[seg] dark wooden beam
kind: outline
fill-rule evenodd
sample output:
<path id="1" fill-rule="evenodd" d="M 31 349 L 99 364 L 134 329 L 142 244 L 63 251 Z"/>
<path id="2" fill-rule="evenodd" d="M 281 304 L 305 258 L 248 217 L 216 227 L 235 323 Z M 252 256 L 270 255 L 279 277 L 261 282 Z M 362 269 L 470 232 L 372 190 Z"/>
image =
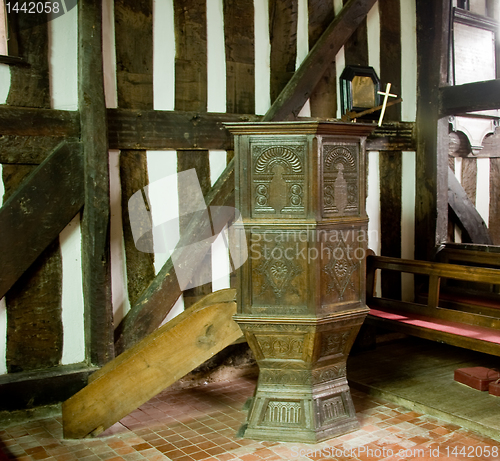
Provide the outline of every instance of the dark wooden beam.
<path id="1" fill-rule="evenodd" d="M 446 241 L 448 232 L 448 188 L 447 184 L 448 174 L 448 118 L 442 118 L 439 109 L 439 88 L 447 84 L 450 4 L 449 0 L 420 0 L 416 3 L 417 21 L 417 86 L 419 90 L 417 97 L 417 114 L 416 123 L 417 129 L 416 172 L 415 229 L 415 259 L 432 260 L 436 245 Z"/>
<path id="2" fill-rule="evenodd" d="M 336 118 L 337 114 L 336 73 L 336 67 L 333 59 L 311 94 L 310 101 L 311 116 L 325 118 Z M 334 19 L 335 15 L 333 2 L 326 2 L 323 0 L 308 0 L 309 34 L 309 46 L 311 50 L 329 25 Z"/>
<path id="3" fill-rule="evenodd" d="M 258 121 L 261 117 L 249 114 L 244 115 L 215 113 L 203 113 L 191 111 L 152 111 L 117 109 L 108 109 L 109 147 L 113 149 L 149 149 L 153 150 L 180 149 L 233 149 L 233 141 L 231 135 L 223 126 L 223 122 L 242 121 Z"/>
<path id="4" fill-rule="evenodd" d="M 489 219 L 489 228 L 491 237 L 494 245 L 500 245 L 500 200 L 491 198 L 497 197 L 496 198 L 500 197 L 500 158 L 492 158 L 490 161 L 490 196 Z"/>
<path id="5" fill-rule="evenodd" d="M 57 404 L 67 399 L 86 386 L 89 377 L 96 369 L 80 364 L 53 367 L 46 370 L 39 370 L 35 373 L 29 372 L 10 373 L 0 376 L 0 412 L 12 412 L 18 410 L 29 410 L 33 408 Z M 8 420 L 10 414 L 0 414 L 3 421 Z"/>
<path id="6" fill-rule="evenodd" d="M 470 83 L 452 86 L 444 86 L 439 90 L 440 94 L 440 117 L 452 115 L 457 115 L 475 111 L 495 109 L 500 108 L 500 79 Z"/>
<path id="7" fill-rule="evenodd" d="M 79 112 L 27 107 L 25 108 L 0 105 L 0 132 L 3 136 L 7 135 L 22 136 L 42 136 L 65 137 L 75 138 L 80 136 Z"/>
<path id="8" fill-rule="evenodd" d="M 290 80 L 294 74 L 296 68 L 297 44 L 298 0 L 269 0 L 269 32 L 271 49 L 270 52 L 270 89 L 271 103 L 273 103 Z"/>
<path id="9" fill-rule="evenodd" d="M 117 353 L 121 353 L 135 344 L 157 328 L 175 304 L 182 292 L 177 281 L 173 263 L 170 257 L 154 280 L 127 314 L 115 331 L 115 345 Z M 200 222 L 195 218 L 190 221 L 177 245 L 176 250 L 184 248 L 182 255 L 186 265 L 190 267 L 197 267 L 211 247 L 201 244 L 194 246 L 189 246 L 199 241 L 200 237 L 212 233 L 209 222 Z M 224 172 L 206 197 L 207 206 L 234 206 L 234 164 L 232 160 Z M 219 219 L 211 215 L 215 233 L 219 232 L 232 216 L 223 216 Z"/>
<path id="10" fill-rule="evenodd" d="M 227 111 L 231 113 L 255 113 L 255 69 L 254 58 L 255 54 L 254 45 L 254 0 L 223 0 L 224 18 L 225 49 L 226 61 L 226 103 Z"/>
<path id="11" fill-rule="evenodd" d="M 72 143 L 77 142 L 79 139 L 75 137 L 60 137 L 38 136 L 26 136 L 4 135 L 0 137 L 0 164 L 12 164 L 39 165 L 49 156 L 56 147 L 64 141 Z"/>
<path id="12" fill-rule="evenodd" d="M 127 109 L 148 110 L 153 110 L 153 0 L 116 0 L 114 4 L 115 18 L 115 40 L 116 46 L 118 107 Z M 147 154 L 145 150 L 131 150 L 121 149 L 119 159 L 120 165 L 121 205 L 128 295 L 131 306 L 135 303 L 140 295 L 149 285 L 155 276 L 154 259 L 154 254 L 140 251 L 136 248 L 131 229 L 128 204 L 130 198 L 136 191 L 141 190 L 149 184 L 147 164 Z M 142 224 L 147 226 L 150 222 Z"/>
<path id="13" fill-rule="evenodd" d="M 415 124 L 412 122 L 386 122 L 381 127 L 377 127 L 367 139 L 366 146 L 366 151 L 414 151 L 416 147 L 415 132 Z"/>
<path id="14" fill-rule="evenodd" d="M 82 221 L 82 256 L 85 321 L 86 355 L 92 364 L 102 365 L 114 357 L 113 340 L 113 316 L 111 300 L 111 281 L 109 235 L 110 214 L 108 150 L 106 114 L 104 94 L 102 58 L 102 0 L 80 0 L 78 6 L 78 31 L 79 53 L 78 57 L 79 79 L 79 104 L 81 128 L 81 139 L 84 151 L 84 165 L 85 203 Z"/>
<path id="15" fill-rule="evenodd" d="M 331 23 L 297 70 L 264 117 L 264 121 L 290 120 L 296 117 L 329 66 L 340 49 L 364 19 L 377 0 L 349 0 L 340 13 Z"/>
<path id="16" fill-rule="evenodd" d="M 452 170 L 448 168 L 448 203 L 458 221 L 457 224 L 466 231 L 471 240 L 470 243 L 481 244 L 493 244 L 489 234 L 487 226 L 477 211 L 474 205 L 469 199 L 465 191 L 459 182 Z"/>
<path id="17" fill-rule="evenodd" d="M 207 65 L 208 61 L 207 42 L 207 4 L 205 0 L 174 0 L 174 23 L 176 39 L 175 110 L 199 111 L 206 114 L 208 102 L 208 82 Z M 210 173 L 209 150 L 177 150 L 177 172 L 195 168 L 203 193 L 206 194 L 210 188 Z M 194 287 L 183 291 L 184 308 L 188 308 L 200 298 L 212 292 L 212 278 L 211 251 L 198 261 L 199 269 L 192 280 Z M 178 198 L 179 211 L 186 209 L 186 205 L 190 200 L 190 192 L 179 189 Z M 189 232 L 187 220 L 180 218 L 179 223 L 180 233 Z M 204 283 L 207 279 L 211 282 Z"/>
<path id="18" fill-rule="evenodd" d="M 0 299 L 9 289 L 37 258 L 47 246 L 51 243 L 78 212 L 83 204 L 83 164 L 80 144 L 63 144 L 50 155 L 7 200 L 0 210 L 0 251 L 2 255 L 2 263 L 0 267 Z"/>
<path id="19" fill-rule="evenodd" d="M 393 150 L 388 151 L 379 150 L 380 203 L 380 215 L 381 229 L 380 233 L 381 255 L 399 258 L 401 257 L 402 217 L 402 152 Z M 386 83 L 391 83 L 391 93 L 401 95 L 401 39 L 400 0 L 384 0 L 378 2 L 380 17 L 380 73 L 381 87 L 385 88 Z M 384 270 L 381 274 L 381 282 L 382 296 L 400 299 L 402 289 L 401 282 L 401 274 Z M 401 117 L 401 104 L 397 104 L 387 108 L 385 115 L 385 121 L 399 121 Z"/>
<path id="20" fill-rule="evenodd" d="M 365 16 L 353 33 L 345 43 L 344 47 L 345 65 L 353 65 L 368 66 L 368 52 L 367 21 Z M 348 0 L 343 0 L 344 5 L 348 4 Z M 381 33 L 384 31 L 381 27 Z"/>
<path id="21" fill-rule="evenodd" d="M 3 224 L 11 224 L 11 228 L 2 233 L 3 243 L 9 245 L 6 251 L 17 251 L 17 261 L 8 261 L 26 269 L 5 296 L 7 316 L 6 360 L 8 373 L 36 370 L 56 366 L 61 359 L 63 338 L 61 285 L 62 281 L 62 261 L 57 235 L 49 231 L 42 243 L 34 233 L 42 234 L 54 224 L 59 225 L 61 231 L 73 216 L 61 223 L 54 217 L 55 223 L 48 223 L 45 217 L 64 214 L 64 211 L 47 209 L 41 199 L 49 203 L 48 197 L 38 195 L 41 191 L 34 189 L 20 189 L 28 180 L 33 188 L 34 165 L 4 165 L 2 172 L 5 189 L 4 201 L 13 196 L 17 198 L 9 210 L 12 214 Z M 44 15 L 35 15 L 19 11 L 19 13 L 9 12 L 8 19 L 10 28 L 9 42 L 27 65 L 11 67 L 10 89 L 6 102 L 11 106 L 45 109 L 50 108 L 49 64 L 49 38 L 47 21 L 38 19 Z M 32 238 L 35 242 L 36 260 L 32 257 L 28 259 L 30 265 L 21 257 L 26 248 L 19 248 L 20 243 L 30 248 Z M 57 183 L 59 175 L 53 175 L 53 162 L 49 173 L 46 168 L 39 169 L 35 183 L 44 183 L 43 172 Z M 41 216 L 38 206 L 45 208 L 46 216 Z M 21 127 L 27 127 L 26 121 L 18 121 Z M 41 188 L 47 192 L 45 183 Z M 2 270 L 9 269 L 7 264 Z M 64 185 L 68 187 L 67 178 Z M 28 232 L 19 234 L 24 230 Z"/>

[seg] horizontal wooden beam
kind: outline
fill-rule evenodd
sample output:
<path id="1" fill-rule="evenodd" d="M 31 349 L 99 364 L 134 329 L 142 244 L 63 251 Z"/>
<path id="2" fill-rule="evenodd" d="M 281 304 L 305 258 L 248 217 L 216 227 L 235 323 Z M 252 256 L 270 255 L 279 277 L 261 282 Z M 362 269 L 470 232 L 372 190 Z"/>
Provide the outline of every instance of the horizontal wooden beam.
<path id="1" fill-rule="evenodd" d="M 231 134 L 223 127 L 223 122 L 256 121 L 262 117 L 250 114 L 246 115 L 219 113 L 200 113 L 196 112 L 114 109 L 107 109 L 108 118 L 109 148 L 114 149 L 164 150 L 169 149 L 181 150 L 186 149 L 190 150 L 197 149 L 221 149 L 225 150 L 232 149 L 233 143 Z"/>
<path id="2" fill-rule="evenodd" d="M 35 373 L 29 372 L 10 373 L 0 376 L 0 412 L 11 412 L 19 410 L 28 410 L 33 408 L 56 404 L 64 401 L 86 386 L 89 376 L 97 369 L 84 364 L 60 365 L 46 370 L 40 370 Z M 2 421 L 8 421 L 10 414 L 0 414 Z"/>
<path id="3" fill-rule="evenodd" d="M 42 109 L 15 107 L 4 105 L 0 105 L 0 135 L 6 135 L 29 136 L 49 136 L 79 137 L 80 130 L 79 119 L 79 113 L 76 111 L 69 111 L 49 109 Z"/>
<path id="4" fill-rule="evenodd" d="M 107 109 L 109 145 L 111 149 L 149 150 L 216 149 L 230 150 L 234 148 L 232 136 L 223 126 L 223 122 L 258 121 L 263 117 L 251 114 L 205 113 L 178 111 L 168 111 L 116 109 Z M 78 141 L 79 135 L 79 113 L 46 109 L 0 107 L 0 152 L 0 163 L 8 163 L 40 164 L 59 143 L 64 140 L 70 142 Z M 367 150 L 415 150 L 414 122 L 394 122 L 378 127 L 367 140 Z"/>
<path id="5" fill-rule="evenodd" d="M 366 144 L 366 151 L 414 151 L 416 148 L 415 144 L 414 129 L 415 125 L 414 122 L 392 122 L 390 123 L 386 123 L 379 127 L 377 127 L 367 139 Z"/>
<path id="6" fill-rule="evenodd" d="M 2 257 L 0 268 L 0 299 L 4 295 L 50 243 L 54 240 L 84 204 L 83 185 L 83 166 L 82 153 L 80 144 L 62 144 L 43 162 L 9 198 L 0 209 L 0 253 Z"/>
<path id="7" fill-rule="evenodd" d="M 500 108 L 500 78 L 493 80 L 444 87 L 440 88 L 440 112 L 442 117 L 452 115 L 457 115 L 475 111 L 498 109 Z"/>
<path id="8" fill-rule="evenodd" d="M 27 136 L 5 135 L 0 137 L 0 164 L 26 164 L 39 165 L 47 158 L 58 145 L 64 141 L 72 143 L 78 141 L 78 137 L 50 136 Z"/>

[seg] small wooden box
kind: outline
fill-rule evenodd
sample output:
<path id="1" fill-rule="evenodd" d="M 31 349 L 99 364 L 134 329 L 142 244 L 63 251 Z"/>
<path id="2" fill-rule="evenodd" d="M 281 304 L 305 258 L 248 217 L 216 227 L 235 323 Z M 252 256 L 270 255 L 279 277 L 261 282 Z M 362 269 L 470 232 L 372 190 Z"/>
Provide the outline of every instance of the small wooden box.
<path id="1" fill-rule="evenodd" d="M 464 368 L 455 370 L 454 375 L 454 380 L 473 388 L 482 391 L 487 391 L 490 383 L 494 382 L 500 378 L 500 372 L 484 367 L 472 367 L 470 368 Z"/>

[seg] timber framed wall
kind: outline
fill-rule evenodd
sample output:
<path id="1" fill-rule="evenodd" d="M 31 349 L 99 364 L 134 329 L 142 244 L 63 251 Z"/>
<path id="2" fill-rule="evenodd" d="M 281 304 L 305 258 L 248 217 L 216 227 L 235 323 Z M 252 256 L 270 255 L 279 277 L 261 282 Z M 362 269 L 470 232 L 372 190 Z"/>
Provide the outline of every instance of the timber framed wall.
<path id="1" fill-rule="evenodd" d="M 44 63 L 34 63 L 32 68 L 43 74 L 44 91 L 35 91 L 43 100 L 27 103 L 14 99 L 17 75 L 24 69 L 0 64 L 0 132 L 0 161 L 5 178 L 11 170 L 25 170 L 24 164 L 40 164 L 62 139 L 82 142 L 84 151 L 85 204 L 83 215 L 77 215 L 63 231 L 53 252 L 59 255 L 52 293 L 62 322 L 54 328 L 54 341 L 62 342 L 57 355 L 30 368 L 41 375 L 51 372 L 48 382 L 66 374 L 75 377 L 64 385 L 71 392 L 83 383 L 91 365 L 102 365 L 113 355 L 112 336 L 114 331 L 118 351 L 130 344 L 124 338 L 135 322 L 143 322 L 143 334 L 177 313 L 203 292 L 231 285 L 230 276 L 219 277 L 220 268 L 227 264 L 227 254 L 214 248 L 202 265 L 211 282 L 178 299 L 180 292 L 166 253 L 149 254 L 137 252 L 128 229 L 128 197 L 138 190 L 191 167 L 196 168 L 202 189 L 214 204 L 231 204 L 231 174 L 226 168 L 232 156 L 231 138 L 222 128 L 222 121 L 255 120 L 265 116 L 302 62 L 335 18 L 340 18 L 344 1 L 335 0 L 332 5 L 318 0 L 182 0 L 102 1 L 79 0 L 78 7 L 46 25 L 36 46 L 52 46 L 43 54 L 32 52 Z M 345 7 L 366 10 L 367 16 L 329 63 L 300 115 L 332 119 L 340 116 L 338 77 L 346 64 L 372 65 L 384 83 L 392 82 L 393 89 L 404 97 L 403 105 L 388 112 L 385 125 L 369 140 L 368 212 L 370 217 L 370 246 L 379 254 L 413 257 L 415 210 L 415 149 L 413 133 L 416 99 L 416 21 L 414 0 L 350 0 Z M 24 354 L 6 335 L 14 319 L 7 295 L 0 304 L 0 385 L 23 382 L 22 370 L 6 367 L 6 359 L 14 351 Z M 160 193 L 150 195 L 153 223 L 162 223 L 162 208 L 178 210 L 180 198 L 185 199 L 184 190 L 166 198 Z M 165 303 L 165 292 L 169 291 L 168 308 L 149 325 L 137 307 L 141 303 Z M 169 247 L 189 232 L 189 224 L 182 222 L 179 231 L 166 236 Z M 102 27 L 102 43 L 90 43 L 90 28 Z M 26 316 L 32 320 L 37 308 L 22 304 Z M 45 113 L 31 108 L 20 114 L 19 106 L 46 107 Z M 45 121 L 35 128 L 28 126 L 32 119 Z M 8 193 L 13 184 L 3 180 L 2 185 Z M 93 75 L 103 62 L 103 76 Z M 108 177 L 111 185 L 109 198 L 105 193 Z M 87 179 L 98 177 L 96 186 Z M 167 290 L 164 281 L 168 279 L 172 286 Z"/>

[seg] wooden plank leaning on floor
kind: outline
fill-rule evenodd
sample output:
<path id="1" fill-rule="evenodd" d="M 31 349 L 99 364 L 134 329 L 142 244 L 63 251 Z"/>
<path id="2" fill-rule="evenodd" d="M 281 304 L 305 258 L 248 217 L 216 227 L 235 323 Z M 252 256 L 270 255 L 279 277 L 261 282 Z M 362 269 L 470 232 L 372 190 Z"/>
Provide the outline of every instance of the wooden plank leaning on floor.
<path id="1" fill-rule="evenodd" d="M 63 403 L 63 429 L 65 438 L 78 438 L 97 435 L 179 379 L 219 351 L 241 337 L 242 333 L 239 327 L 232 318 L 236 311 L 235 290 L 230 289 L 211 294 L 164 325 L 103 368 L 98 373 L 84 389 Z"/>

